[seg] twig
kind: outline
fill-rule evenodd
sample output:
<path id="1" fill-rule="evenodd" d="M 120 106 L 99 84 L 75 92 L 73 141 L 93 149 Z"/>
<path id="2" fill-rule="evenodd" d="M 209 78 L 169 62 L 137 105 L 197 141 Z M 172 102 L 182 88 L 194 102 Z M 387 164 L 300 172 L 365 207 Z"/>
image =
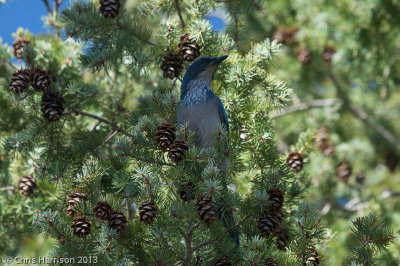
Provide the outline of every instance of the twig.
<path id="1" fill-rule="evenodd" d="M 183 30 L 185 27 L 185 23 L 182 16 L 179 4 L 179 0 L 175 0 L 175 4 L 178 14 L 179 18 L 181 22 Z"/>
<path id="2" fill-rule="evenodd" d="M 53 12 L 48 1 L 49 0 L 42 0 L 44 3 L 49 14 L 52 14 Z"/>
<path id="3" fill-rule="evenodd" d="M 340 99 L 318 99 L 307 103 L 300 103 L 292 105 L 280 112 L 274 112 L 271 114 L 271 118 L 276 118 L 290 113 L 308 110 L 314 108 L 320 108 L 334 106 L 341 105 L 344 101 Z"/>
<path id="4" fill-rule="evenodd" d="M 73 113 L 79 114 L 83 116 L 91 117 L 92 118 L 110 125 L 116 130 L 121 133 L 134 139 L 135 137 L 134 135 L 126 131 L 117 125 L 116 123 L 109 120 L 96 115 L 85 112 L 78 110 L 74 110 Z"/>
<path id="5" fill-rule="evenodd" d="M 178 227 L 179 232 L 181 233 L 185 240 L 185 252 L 184 257 L 182 262 L 181 262 L 183 266 L 190 266 L 191 257 L 193 252 L 202 247 L 208 245 L 211 241 L 212 240 L 208 240 L 200 243 L 194 246 L 192 246 L 193 234 L 194 230 L 198 228 L 201 225 L 198 223 L 193 226 L 192 227 L 192 222 L 193 221 L 189 220 L 186 232 L 184 232 L 180 229 Z"/>
<path id="6" fill-rule="evenodd" d="M 15 187 L 13 186 L 9 186 L 5 187 L 1 187 L 0 190 L 1 191 L 11 191 L 15 192 Z"/>
<path id="7" fill-rule="evenodd" d="M 363 110 L 353 104 L 349 98 L 346 91 L 342 89 L 336 78 L 333 74 L 329 74 L 332 81 L 343 101 L 345 105 L 353 115 L 363 122 L 368 126 L 374 130 L 387 142 L 392 146 L 394 146 L 398 153 L 400 154 L 400 144 L 395 136 L 385 128 L 369 117 L 371 116 Z"/>
<path id="8" fill-rule="evenodd" d="M 239 40 L 239 38 L 238 31 L 239 33 L 238 24 L 238 19 L 236 14 L 234 14 L 235 25 L 234 40 L 236 44 Z"/>

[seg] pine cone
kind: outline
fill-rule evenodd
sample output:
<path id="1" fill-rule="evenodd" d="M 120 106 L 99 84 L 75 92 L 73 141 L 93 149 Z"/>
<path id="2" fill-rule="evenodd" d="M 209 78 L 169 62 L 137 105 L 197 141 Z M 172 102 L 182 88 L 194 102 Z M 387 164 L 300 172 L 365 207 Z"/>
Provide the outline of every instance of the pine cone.
<path id="1" fill-rule="evenodd" d="M 223 256 L 223 257 L 217 260 L 215 266 L 231 266 L 232 264 L 229 257 L 227 256 Z"/>
<path id="2" fill-rule="evenodd" d="M 307 258 L 307 263 L 315 266 L 318 265 L 319 265 L 320 261 L 319 260 L 319 256 L 317 250 L 316 251 L 315 247 L 311 253 L 311 256 Z"/>
<path id="3" fill-rule="evenodd" d="M 198 57 L 199 57 L 200 53 L 200 46 L 194 41 L 189 39 L 189 34 L 185 33 L 187 34 L 181 36 L 179 46 L 178 44 L 180 51 L 180 55 L 182 55 L 183 60 L 185 60 L 191 62 Z"/>
<path id="4" fill-rule="evenodd" d="M 365 173 L 363 172 L 361 172 L 357 174 L 356 177 L 356 181 L 357 183 L 362 185 L 363 183 L 364 185 L 365 179 Z"/>
<path id="5" fill-rule="evenodd" d="M 157 209 L 156 208 L 155 204 L 149 201 L 145 201 L 147 202 L 143 202 L 141 206 L 139 207 L 139 211 L 140 221 L 144 222 L 145 224 L 149 224 L 153 222 L 156 216 Z"/>
<path id="6" fill-rule="evenodd" d="M 297 36 L 298 28 L 288 28 L 287 30 L 286 28 L 285 38 L 285 42 L 288 44 L 295 44 L 297 41 L 296 34 Z"/>
<path id="7" fill-rule="evenodd" d="M 20 37 L 14 41 L 12 45 L 13 45 L 14 50 L 13 52 L 15 57 L 17 57 L 20 61 L 22 58 L 22 54 L 25 46 L 29 45 L 30 43 L 31 42 L 27 39 L 23 37 Z"/>
<path id="8" fill-rule="evenodd" d="M 32 85 L 36 90 L 41 91 L 46 91 L 50 89 L 50 85 L 51 81 L 46 71 L 40 70 L 38 69 L 33 72 L 32 79 Z"/>
<path id="9" fill-rule="evenodd" d="M 212 199 L 207 198 L 203 197 L 197 202 L 196 207 L 197 211 L 200 215 L 200 219 L 204 221 L 208 226 L 211 226 L 217 219 L 217 211 L 215 205 L 215 204 L 212 200 Z"/>
<path id="10" fill-rule="evenodd" d="M 125 215 L 121 212 L 117 211 L 113 211 L 108 221 L 108 224 L 110 228 L 115 229 L 118 233 L 122 233 L 125 232 L 127 225 L 127 219 Z"/>
<path id="11" fill-rule="evenodd" d="M 282 44 L 286 43 L 286 32 L 284 28 L 280 27 L 273 33 L 272 40 L 276 40 L 277 42 Z"/>
<path id="12" fill-rule="evenodd" d="M 36 183 L 32 175 L 30 176 L 25 176 L 19 180 L 18 185 L 19 191 L 20 189 L 20 194 L 24 196 L 24 197 L 28 197 L 33 193 L 35 188 L 36 188 Z"/>
<path id="13" fill-rule="evenodd" d="M 334 146 L 329 143 L 329 130 L 325 127 L 321 127 L 323 128 L 318 129 L 316 134 L 313 138 L 314 145 L 321 151 L 323 155 L 328 156 L 333 156 L 335 155 L 335 151 Z"/>
<path id="14" fill-rule="evenodd" d="M 87 200 L 87 194 L 84 192 L 79 191 L 75 191 L 68 195 L 68 199 L 66 205 L 67 209 L 66 209 L 68 218 L 69 217 L 74 217 L 76 213 L 74 209 L 79 202 L 82 202 Z"/>
<path id="15" fill-rule="evenodd" d="M 110 218 L 112 211 L 112 209 L 110 205 L 106 202 L 102 201 L 98 201 L 94 207 L 93 210 L 94 215 L 97 219 L 102 220 L 107 220 Z"/>
<path id="16" fill-rule="evenodd" d="M 332 59 L 333 56 L 336 51 L 336 50 L 333 46 L 329 46 L 329 45 L 324 47 L 324 51 L 322 55 L 322 57 L 324 61 L 327 65 L 331 65 Z"/>
<path id="17" fill-rule="evenodd" d="M 169 148 L 168 156 L 172 162 L 176 163 L 180 162 L 183 158 L 184 157 L 184 153 L 188 150 L 188 145 L 185 141 L 181 140 L 175 140 L 174 142 Z"/>
<path id="18" fill-rule="evenodd" d="M 157 130 L 155 134 L 155 139 L 158 143 L 159 148 L 164 149 L 162 150 L 167 150 L 170 145 L 172 145 L 176 137 L 175 133 L 176 129 L 174 125 L 169 123 L 164 123 L 161 125 L 157 126 Z"/>
<path id="19" fill-rule="evenodd" d="M 30 72 L 26 70 L 19 70 L 15 72 L 12 75 L 11 81 L 9 86 L 9 90 L 14 92 L 18 94 L 22 92 L 28 88 L 30 84 L 31 76 Z"/>
<path id="20" fill-rule="evenodd" d="M 352 173 L 352 169 L 351 165 L 347 162 L 345 161 L 343 161 L 339 163 L 340 164 L 336 166 L 336 175 L 339 179 L 339 180 L 343 182 L 347 182 L 350 177 Z"/>
<path id="21" fill-rule="evenodd" d="M 270 208 L 271 212 L 280 212 L 280 211 L 282 208 L 284 200 L 284 192 L 283 192 L 277 188 L 272 188 L 267 191 L 267 192 L 269 196 L 269 200 L 271 203 Z"/>
<path id="22" fill-rule="evenodd" d="M 275 213 L 268 213 L 270 214 L 266 214 L 263 218 L 259 219 L 258 223 L 258 227 L 260 231 L 261 235 L 267 237 L 272 233 L 277 231 L 282 221 L 283 217 L 282 213 L 278 213 L 274 214 Z"/>
<path id="23" fill-rule="evenodd" d="M 72 230 L 74 235 L 80 238 L 86 238 L 87 235 L 90 234 L 90 227 L 91 223 L 89 221 L 82 217 L 77 217 L 79 218 L 75 218 L 74 221 L 71 226 Z"/>
<path id="24" fill-rule="evenodd" d="M 180 55 L 170 52 L 166 55 L 165 55 L 162 61 L 161 68 L 163 72 L 163 77 L 172 79 L 178 77 L 183 68 L 183 63 L 182 59 Z"/>
<path id="25" fill-rule="evenodd" d="M 58 238 L 58 240 L 61 245 L 65 245 L 65 243 L 66 239 L 64 235 L 60 235 Z"/>
<path id="26" fill-rule="evenodd" d="M 287 245 L 287 243 L 289 239 L 288 230 L 284 227 L 280 227 L 275 233 L 276 237 L 277 235 L 277 240 L 276 240 L 278 248 L 278 249 L 283 250 L 285 250 Z"/>
<path id="27" fill-rule="evenodd" d="M 179 192 L 180 194 L 180 198 L 185 202 L 187 202 L 193 200 L 195 198 L 194 193 L 194 186 L 192 182 L 190 182 L 188 183 L 181 188 L 183 189 Z"/>
<path id="28" fill-rule="evenodd" d="M 167 264 L 162 260 L 158 260 L 154 261 L 154 266 L 167 266 Z"/>
<path id="29" fill-rule="evenodd" d="M 311 53 L 307 47 L 303 46 L 299 48 L 296 54 L 297 59 L 303 64 L 307 64 L 311 62 Z"/>
<path id="30" fill-rule="evenodd" d="M 47 91 L 43 94 L 42 99 L 41 110 L 43 113 L 44 117 L 45 117 L 51 122 L 53 122 L 59 120 L 64 111 L 63 104 L 63 100 L 59 93 L 54 91 Z"/>
<path id="31" fill-rule="evenodd" d="M 279 265 L 276 260 L 275 260 L 271 258 L 267 258 L 266 260 L 265 258 L 265 264 L 263 265 L 268 266 L 279 266 Z"/>
<path id="32" fill-rule="evenodd" d="M 290 153 L 287 158 L 287 162 L 288 166 L 292 168 L 294 172 L 298 172 L 302 169 L 303 165 L 303 158 L 302 154 L 296 151 Z"/>
<path id="33" fill-rule="evenodd" d="M 103 16 L 108 19 L 110 19 L 114 18 L 118 15 L 120 6 L 120 0 L 101 0 L 100 5 L 100 11 Z"/>

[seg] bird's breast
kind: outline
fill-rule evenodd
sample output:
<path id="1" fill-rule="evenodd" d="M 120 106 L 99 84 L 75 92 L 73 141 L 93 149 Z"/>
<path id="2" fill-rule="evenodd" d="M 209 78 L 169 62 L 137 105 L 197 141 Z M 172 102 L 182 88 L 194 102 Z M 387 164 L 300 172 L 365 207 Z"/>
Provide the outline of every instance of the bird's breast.
<path id="1" fill-rule="evenodd" d="M 177 120 L 178 124 L 183 124 L 188 123 L 189 130 L 195 133 L 195 142 L 196 146 L 205 148 L 213 146 L 215 142 L 215 138 L 216 130 L 221 126 L 222 122 L 219 115 L 218 107 L 215 103 L 211 102 L 205 102 L 197 104 L 189 105 L 184 105 L 178 110 L 177 115 Z"/>

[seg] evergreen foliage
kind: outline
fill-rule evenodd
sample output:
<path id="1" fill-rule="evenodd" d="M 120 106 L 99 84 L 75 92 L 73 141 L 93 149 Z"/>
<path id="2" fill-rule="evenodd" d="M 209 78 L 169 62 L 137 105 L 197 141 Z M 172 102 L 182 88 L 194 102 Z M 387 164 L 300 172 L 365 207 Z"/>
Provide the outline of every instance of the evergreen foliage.
<path id="1" fill-rule="evenodd" d="M 13 48 L 0 43 L 0 248 L 3 256 L 14 256 L 22 252 L 19 248 L 25 237 L 51 239 L 50 257 L 96 257 L 99 265 L 195 265 L 200 261 L 205 265 L 308 265 L 341 263 L 368 265 L 379 262 L 394 265 L 400 261 L 397 240 L 391 224 L 400 225 L 400 218 L 391 213 L 398 204 L 385 206 L 376 184 L 388 178 L 388 170 L 376 162 L 389 150 L 399 157 L 400 147 L 392 132 L 400 131 L 393 121 L 400 112 L 392 98 L 400 95 L 396 87 L 400 81 L 396 75 L 399 37 L 395 10 L 400 10 L 400 5 L 392 1 L 318 1 L 312 5 L 303 0 L 268 1 L 158 0 L 136 1 L 73 1 L 61 14 L 55 8 L 45 19 L 46 24 L 54 29 L 54 34 L 34 35 L 20 28 L 14 36 L 28 38 L 31 45 L 24 47 L 19 63 L 12 62 Z M 229 56 L 218 71 L 211 86 L 222 102 L 228 115 L 229 133 L 222 126 L 215 135 L 217 145 L 206 149 L 195 146 L 192 132 L 186 126 L 176 126 L 175 112 L 179 106 L 179 89 L 184 72 L 192 62 L 191 52 L 196 56 Z M 334 177 L 341 162 L 351 163 L 355 172 L 366 172 L 370 185 L 355 184 L 348 175 L 345 183 Z M 22 90 L 8 89 L 14 74 L 21 69 L 42 74 Z M 207 17 L 214 8 L 222 8 L 229 17 L 225 32 L 214 31 Z M 17 194 L 18 180 L 31 174 L 36 178 L 35 191 L 26 198 Z M 288 166 L 287 156 L 294 153 L 301 157 L 301 172 Z M 328 127 L 332 132 L 316 143 L 317 128 Z M 214 216 L 221 212 L 233 212 L 232 224 Z M 226 179 L 220 165 L 225 163 L 226 155 L 230 158 Z M 277 29 L 282 31 L 286 41 L 272 40 Z M 239 233 L 240 245 L 235 244 L 229 235 L 234 231 Z M 363 123 L 370 127 L 366 136 L 360 136 L 364 128 Z M 282 230 L 286 231 L 286 243 L 280 243 Z M 375 214 L 358 218 L 367 209 Z M 350 204 L 355 197 L 359 205 Z M 327 152 L 325 144 L 335 151 Z M 384 49 L 396 51 L 395 56 Z M 311 116 L 300 112 L 310 110 Z"/>

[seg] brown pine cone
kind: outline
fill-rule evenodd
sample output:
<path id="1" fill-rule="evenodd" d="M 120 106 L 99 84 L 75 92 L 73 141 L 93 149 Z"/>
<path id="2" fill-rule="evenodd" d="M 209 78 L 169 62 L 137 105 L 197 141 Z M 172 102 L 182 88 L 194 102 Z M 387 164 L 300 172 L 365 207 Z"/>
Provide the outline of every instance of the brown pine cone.
<path id="1" fill-rule="evenodd" d="M 197 211 L 200 215 L 200 219 L 204 221 L 208 226 L 211 226 L 217 219 L 217 212 L 214 201 L 213 200 L 208 198 L 203 197 L 197 202 L 196 207 Z"/>
<path id="2" fill-rule="evenodd" d="M 91 223 L 83 217 L 77 217 L 76 219 L 75 217 L 73 224 L 72 222 L 71 228 L 73 232 L 74 235 L 80 238 L 86 238 L 87 235 L 90 234 L 90 227 Z"/>
<path id="3" fill-rule="evenodd" d="M 100 3 L 100 11 L 103 16 L 108 19 L 110 19 L 114 18 L 118 15 L 120 6 L 120 0 L 101 0 Z"/>
<path id="4" fill-rule="evenodd" d="M 162 63 L 160 67 L 162 69 L 164 77 L 172 79 L 178 77 L 183 68 L 183 63 L 182 59 L 180 55 L 172 52 L 170 52 L 164 56 L 162 60 Z"/>
<path id="5" fill-rule="evenodd" d="M 87 200 L 87 195 L 85 192 L 79 191 L 75 191 L 68 195 L 68 199 L 66 205 L 67 209 L 66 210 L 68 214 L 66 215 L 69 217 L 74 217 L 76 213 L 74 209 L 79 202 L 83 202 Z"/>
<path id="6" fill-rule="evenodd" d="M 59 120 L 63 114 L 64 110 L 63 104 L 63 100 L 61 96 L 58 92 L 52 91 L 46 91 L 43 95 L 42 97 L 41 110 L 44 116 L 48 121 L 53 122 L 54 122 Z"/>
<path id="7" fill-rule="evenodd" d="M 50 85 L 51 81 L 49 77 L 47 72 L 42 70 L 37 69 L 37 70 L 34 71 L 32 75 L 32 85 L 36 90 L 41 91 L 46 91 L 50 89 Z"/>
<path id="8" fill-rule="evenodd" d="M 193 200 L 195 198 L 194 193 L 194 186 L 192 182 L 190 182 L 182 186 L 182 188 L 180 192 L 179 190 L 180 196 L 180 198 L 185 202 L 187 202 Z"/>
<path id="9" fill-rule="evenodd" d="M 24 91 L 29 87 L 31 80 L 31 75 L 30 71 L 26 70 L 19 70 L 15 72 L 12 75 L 11 81 L 9 86 L 9 90 L 14 92 L 18 94 Z"/>
<path id="10" fill-rule="evenodd" d="M 279 266 L 278 262 L 275 260 L 271 258 L 267 258 L 266 260 L 265 258 L 265 264 L 263 265 L 268 266 Z"/>
<path id="11" fill-rule="evenodd" d="M 112 209 L 110 205 L 106 202 L 102 201 L 98 201 L 94 207 L 93 210 L 94 215 L 97 219 L 102 220 L 107 220 L 110 218 L 112 211 Z"/>
<path id="12" fill-rule="evenodd" d="M 284 200 L 284 192 L 283 192 L 277 188 L 272 188 L 267 191 L 269 197 L 270 205 L 271 203 L 270 208 L 271 212 L 280 212 L 282 208 Z"/>
<path id="13" fill-rule="evenodd" d="M 293 44 L 297 43 L 297 37 L 296 37 L 298 30 L 298 28 L 289 28 L 285 30 L 286 34 L 285 32 L 285 42 L 288 44 Z"/>
<path id="14" fill-rule="evenodd" d="M 287 243 L 289 239 L 288 230 L 284 227 L 280 227 L 275 233 L 276 237 L 277 235 L 277 240 L 276 240 L 278 248 L 278 249 L 283 250 L 285 250 L 287 245 Z"/>
<path id="15" fill-rule="evenodd" d="M 332 58 L 333 56 L 336 51 L 336 49 L 332 46 L 329 45 L 324 47 L 324 51 L 322 55 L 322 57 L 324 61 L 327 65 L 331 65 L 332 62 Z"/>
<path id="16" fill-rule="evenodd" d="M 18 185 L 19 191 L 20 189 L 20 194 L 24 196 L 24 197 L 28 197 L 33 193 L 35 188 L 36 188 L 36 183 L 32 175 L 30 176 L 25 176 L 19 180 Z"/>
<path id="17" fill-rule="evenodd" d="M 322 127 L 317 130 L 316 135 L 313 136 L 313 142 L 316 147 L 321 151 L 323 155 L 327 156 L 331 156 L 331 157 L 335 155 L 335 151 L 334 146 L 329 143 L 329 131 L 326 127 Z"/>
<path id="18" fill-rule="evenodd" d="M 302 154 L 296 151 L 294 151 L 289 154 L 287 158 L 287 165 L 292 168 L 294 172 L 298 172 L 302 169 L 303 165 L 303 158 Z"/>
<path id="19" fill-rule="evenodd" d="M 149 201 L 146 201 L 142 203 L 143 204 L 139 207 L 139 211 L 140 221 L 144 222 L 145 224 L 149 224 L 153 222 L 156 216 L 157 209 L 154 203 L 153 203 Z"/>
<path id="20" fill-rule="evenodd" d="M 121 233 L 125 232 L 127 225 L 127 219 L 125 215 L 121 212 L 114 210 L 111 214 L 110 219 L 109 217 L 108 223 L 109 227 L 115 230 L 119 233 Z"/>
<path id="21" fill-rule="evenodd" d="M 352 173 L 352 168 L 350 164 L 346 161 L 341 161 L 336 167 L 336 175 L 340 181 L 344 182 L 346 183 L 349 179 Z"/>
<path id="22" fill-rule="evenodd" d="M 270 234 L 275 232 L 278 230 L 283 218 L 283 217 L 282 213 L 268 213 L 270 214 L 266 214 L 263 218 L 259 219 L 258 223 L 258 227 L 262 236 L 268 237 Z"/>
<path id="23" fill-rule="evenodd" d="M 199 57 L 200 53 L 200 46 L 194 41 L 189 39 L 189 34 L 186 33 L 180 37 L 179 50 L 180 48 L 180 54 L 184 60 L 191 62 L 198 57 Z"/>
<path id="24" fill-rule="evenodd" d="M 307 258 L 307 263 L 312 265 L 314 266 L 319 265 L 320 261 L 319 260 L 319 256 L 317 251 L 314 247 L 311 253 L 310 257 Z"/>
<path id="25" fill-rule="evenodd" d="M 277 42 L 282 44 L 286 43 L 286 32 L 284 28 L 283 27 L 279 27 L 273 34 L 272 38 L 270 39 L 274 40 L 278 41 Z"/>
<path id="26" fill-rule="evenodd" d="M 172 145 L 176 137 L 175 133 L 176 129 L 174 125 L 170 123 L 164 123 L 161 125 L 157 126 L 157 130 L 155 134 L 155 139 L 157 142 L 160 149 L 166 150 L 168 149 L 170 145 Z"/>
<path id="27" fill-rule="evenodd" d="M 27 39 L 23 37 L 19 37 L 13 42 L 12 46 L 13 45 L 14 50 L 13 52 L 15 57 L 16 57 L 20 60 L 22 59 L 22 55 L 24 48 L 25 47 L 30 44 L 30 41 Z"/>
<path id="28" fill-rule="evenodd" d="M 232 264 L 230 258 L 227 256 L 223 256 L 223 257 L 217 260 L 215 266 L 231 266 Z"/>
<path id="29" fill-rule="evenodd" d="M 297 59 L 303 64 L 307 64 L 311 62 L 312 56 L 311 58 L 311 53 L 307 47 L 303 46 L 299 48 L 296 54 Z"/>
<path id="30" fill-rule="evenodd" d="M 177 163 L 181 161 L 184 157 L 184 153 L 188 150 L 188 145 L 185 141 L 181 140 L 175 140 L 174 142 L 169 148 L 168 156 L 172 162 Z"/>

